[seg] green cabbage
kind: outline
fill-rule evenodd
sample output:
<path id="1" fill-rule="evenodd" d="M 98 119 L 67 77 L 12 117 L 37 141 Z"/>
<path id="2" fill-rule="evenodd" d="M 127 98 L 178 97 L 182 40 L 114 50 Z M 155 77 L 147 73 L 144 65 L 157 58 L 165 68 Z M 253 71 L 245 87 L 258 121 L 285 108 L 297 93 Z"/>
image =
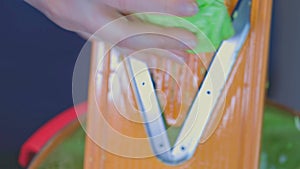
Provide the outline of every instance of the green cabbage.
<path id="1" fill-rule="evenodd" d="M 196 53 L 212 52 L 217 49 L 222 41 L 231 37 L 234 33 L 232 25 L 231 18 L 224 3 L 224 0 L 196 0 L 199 7 L 199 11 L 196 15 L 189 17 L 182 17 L 182 18 L 170 15 L 164 15 L 156 13 L 146 14 L 139 14 L 138 17 L 148 22 L 159 25 L 167 27 L 173 27 L 184 28 L 196 34 L 199 42 L 197 47 L 192 50 L 190 50 L 187 52 Z"/>

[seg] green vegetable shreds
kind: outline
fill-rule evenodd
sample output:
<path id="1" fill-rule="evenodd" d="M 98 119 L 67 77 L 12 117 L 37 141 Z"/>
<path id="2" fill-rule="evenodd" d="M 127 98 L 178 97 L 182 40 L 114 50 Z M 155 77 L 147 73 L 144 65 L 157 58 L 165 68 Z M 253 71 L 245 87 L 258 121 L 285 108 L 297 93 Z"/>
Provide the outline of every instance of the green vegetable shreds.
<path id="1" fill-rule="evenodd" d="M 138 14 L 137 16 L 143 20 L 151 23 L 167 27 L 173 27 L 184 28 L 196 34 L 198 41 L 198 46 L 194 49 L 187 52 L 194 53 L 214 52 L 219 46 L 222 41 L 231 37 L 234 33 L 230 16 L 224 3 L 224 0 L 196 0 L 199 8 L 199 12 L 195 15 L 191 17 L 177 17 L 172 15 L 155 13 L 150 13 Z"/>

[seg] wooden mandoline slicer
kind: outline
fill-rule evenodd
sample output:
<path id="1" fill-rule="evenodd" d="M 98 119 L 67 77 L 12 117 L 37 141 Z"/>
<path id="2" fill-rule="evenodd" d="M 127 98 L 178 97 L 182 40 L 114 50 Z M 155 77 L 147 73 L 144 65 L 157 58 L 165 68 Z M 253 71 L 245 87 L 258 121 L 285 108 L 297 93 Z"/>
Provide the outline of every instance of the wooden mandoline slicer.
<path id="1" fill-rule="evenodd" d="M 225 2 L 233 15 L 233 25 L 236 33 L 233 37 L 223 42 L 215 54 L 200 54 L 200 58 L 191 56 L 187 62 L 192 72 L 197 78 L 195 83 L 194 78 L 181 69 L 170 69 L 177 65 L 169 61 L 154 59 L 151 63 L 128 57 L 123 65 L 118 68 L 114 65 L 124 57 L 111 50 L 104 58 L 105 63 L 99 70 L 97 66 L 103 56 L 106 47 L 104 43 L 94 42 L 92 50 L 91 72 L 90 79 L 88 104 L 87 131 L 84 166 L 85 169 L 101 168 L 105 169 L 118 168 L 138 169 L 169 168 L 227 168 L 234 169 L 247 168 L 252 169 L 258 167 L 259 157 L 260 133 L 264 95 L 264 86 L 266 74 L 271 8 L 271 0 L 262 1 L 258 0 L 229 0 Z M 164 67 L 177 76 L 178 83 L 183 87 L 181 95 L 178 86 L 162 71 L 150 69 L 154 66 Z M 161 95 L 152 95 L 158 92 L 166 93 L 164 97 L 167 103 L 162 103 Z M 130 142 L 129 137 L 141 139 L 140 144 Z M 169 129 L 176 130 L 175 136 L 170 136 Z M 110 131 L 116 131 L 125 137 L 117 136 Z M 114 79 L 118 82 L 112 89 Z M 130 84 L 131 87 L 129 91 L 125 84 Z M 124 114 L 120 113 L 121 109 L 126 110 Z M 96 109 L 101 110 L 100 116 Z M 182 102 L 177 101 L 180 96 Z M 113 101 L 114 96 L 119 96 Z M 98 142 L 104 143 L 99 146 Z M 130 108 L 132 106 L 137 109 Z"/>

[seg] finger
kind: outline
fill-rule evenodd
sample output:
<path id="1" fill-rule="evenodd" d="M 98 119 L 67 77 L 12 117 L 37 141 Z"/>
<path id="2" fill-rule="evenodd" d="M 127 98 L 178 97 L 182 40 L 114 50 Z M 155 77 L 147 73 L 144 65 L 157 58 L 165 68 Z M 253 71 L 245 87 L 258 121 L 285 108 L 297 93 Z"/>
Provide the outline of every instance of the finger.
<path id="1" fill-rule="evenodd" d="M 108 5 L 118 9 L 121 11 L 142 12 L 158 12 L 167 13 L 179 16 L 190 16 L 196 14 L 198 11 L 198 6 L 195 0 L 95 0 L 98 1 L 103 2 Z"/>
<path id="2" fill-rule="evenodd" d="M 94 34 L 99 37 L 104 41 L 108 41 L 114 45 L 116 44 L 122 47 L 133 49 L 156 48 L 169 49 L 184 50 L 194 48 L 197 44 L 197 40 L 196 36 L 192 33 L 186 30 L 179 28 L 169 28 L 157 26 L 152 24 L 139 22 L 129 21 L 124 17 L 112 21 L 104 26 Z M 92 30 L 88 31 L 91 32 L 95 31 L 102 25 L 97 25 L 97 21 L 90 24 L 94 24 Z"/>
<path id="3" fill-rule="evenodd" d="M 132 49 L 158 48 L 167 49 L 185 50 L 190 48 L 194 48 L 197 44 L 197 39 L 194 34 L 186 30 L 178 28 L 166 28 L 147 23 L 132 20 L 128 20 L 127 17 L 121 17 L 120 13 L 114 9 L 104 4 L 100 5 L 90 4 L 87 3 L 85 9 L 82 14 L 78 17 L 66 17 L 57 21 L 57 23 L 65 23 L 59 25 L 65 25 L 63 27 L 73 31 L 80 32 L 84 32 L 93 35 L 103 41 L 111 43 L 113 45 L 118 45 Z"/>
<path id="4" fill-rule="evenodd" d="M 76 32 L 80 37 L 86 40 L 89 40 L 91 38 L 91 34 L 85 32 L 79 31 L 80 32 Z"/>

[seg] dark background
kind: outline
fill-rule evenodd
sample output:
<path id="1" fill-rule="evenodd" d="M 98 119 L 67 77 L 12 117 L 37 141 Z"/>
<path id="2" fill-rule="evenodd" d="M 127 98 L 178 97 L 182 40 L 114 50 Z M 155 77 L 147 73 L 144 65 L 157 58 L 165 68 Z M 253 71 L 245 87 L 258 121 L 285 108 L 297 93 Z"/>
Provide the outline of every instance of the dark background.
<path id="1" fill-rule="evenodd" d="M 300 0 L 273 0 L 274 4 L 273 9 L 273 17 L 271 37 L 270 60 L 270 66 L 269 77 L 270 81 L 269 98 L 290 108 L 296 110 L 300 112 L 300 46 L 300 9 L 299 11 L 300 4 Z"/>
<path id="2" fill-rule="evenodd" d="M 80 51 L 85 41 L 75 34 L 64 30 L 58 27 L 50 21 L 38 11 L 22 1 L 14 0 L 0 0 L 0 78 L 0 110 L 1 114 L 0 121 L 0 169 L 13 169 L 17 168 L 17 156 L 22 143 L 37 129 L 43 124 L 60 112 L 73 105 L 71 88 L 73 67 Z"/>
<path id="3" fill-rule="evenodd" d="M 0 169 L 12 169 L 19 168 L 17 162 L 17 157 L 22 143 L 37 129 L 51 118 L 60 112 L 73 105 L 71 89 L 72 83 L 72 72 L 77 57 L 85 41 L 75 34 L 64 30 L 55 25 L 39 12 L 22 1 L 14 0 L 0 0 L 0 79 Z M 300 110 L 300 91 L 298 88 L 300 81 L 299 75 L 300 71 L 298 64 L 300 64 L 299 50 L 300 36 L 300 16 L 299 9 L 300 1 L 296 0 L 274 0 L 274 7 L 271 39 L 270 62 L 270 84 L 269 97 L 294 109 Z"/>

